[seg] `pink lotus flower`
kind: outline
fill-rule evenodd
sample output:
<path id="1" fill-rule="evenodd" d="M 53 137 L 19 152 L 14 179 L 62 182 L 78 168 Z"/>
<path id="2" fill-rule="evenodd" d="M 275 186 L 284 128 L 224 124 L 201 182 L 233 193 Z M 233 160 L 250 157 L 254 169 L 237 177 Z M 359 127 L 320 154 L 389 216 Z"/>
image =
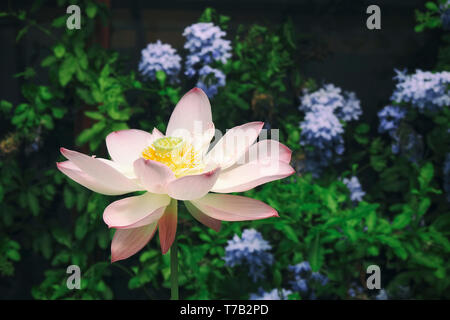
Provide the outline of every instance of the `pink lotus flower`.
<path id="1" fill-rule="evenodd" d="M 120 195 L 138 191 L 145 191 L 142 195 L 129 197 L 113 202 L 104 210 L 103 218 L 108 227 L 116 229 L 111 246 L 111 262 L 128 258 L 143 248 L 153 236 L 158 226 L 162 253 L 166 253 L 174 241 L 177 225 L 177 200 L 182 200 L 193 217 L 205 225 L 219 232 L 221 221 L 240 221 L 261 219 L 278 216 L 276 210 L 260 201 L 241 196 L 223 194 L 223 193 L 242 192 L 271 181 L 284 178 L 295 172 L 289 164 L 292 152 L 285 146 L 273 140 L 263 140 L 255 143 L 263 125 L 263 122 L 252 122 L 234 128 L 228 131 L 208 153 L 210 142 L 215 133 L 209 100 L 201 89 L 195 88 L 182 97 L 171 115 L 165 136 L 155 128 L 152 133 L 133 129 L 113 132 L 106 137 L 106 144 L 111 160 L 98 158 L 63 148 L 60 152 L 69 160 L 56 164 L 59 170 L 78 183 L 95 192 L 107 195 Z"/>

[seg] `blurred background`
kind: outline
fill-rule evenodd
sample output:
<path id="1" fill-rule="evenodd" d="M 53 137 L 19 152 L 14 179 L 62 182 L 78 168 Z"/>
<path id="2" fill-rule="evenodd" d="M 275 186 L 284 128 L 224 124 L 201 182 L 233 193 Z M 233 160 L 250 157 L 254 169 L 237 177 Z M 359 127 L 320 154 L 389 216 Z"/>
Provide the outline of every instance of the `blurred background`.
<path id="1" fill-rule="evenodd" d="M 110 131 L 133 128 L 151 131 L 154 126 L 162 131 L 178 99 L 194 85 L 203 88 L 210 98 L 216 127 L 223 130 L 254 120 L 265 121 L 265 128 L 280 128 L 280 141 L 293 150 L 292 164 L 298 171 L 293 177 L 265 185 L 245 193 L 278 209 L 281 219 L 239 223 L 224 222 L 219 234 L 206 228 L 181 209 L 179 224 L 181 298 L 199 299 L 448 299 L 449 219 L 448 193 L 450 180 L 448 67 L 450 59 L 448 28 L 450 20 L 447 1 L 352 1 L 348 0 L 216 1 L 104 1 L 3 1 L 0 5 L 0 126 L 0 299 L 167 299 L 169 295 L 169 257 L 160 253 L 157 236 L 139 253 L 129 259 L 111 264 L 109 246 L 113 232 L 102 222 L 102 211 L 114 199 L 94 193 L 72 182 L 56 170 L 55 162 L 64 160 L 58 153 L 61 146 L 100 156 L 106 156 L 104 139 Z M 367 265 L 379 265 L 382 273 L 382 290 L 370 290 L 365 287 Z M 82 290 L 68 290 L 66 268 L 73 263 L 82 269 Z M 67 30 L 67 6 L 77 4 L 81 9 L 81 30 Z M 381 8 L 381 30 L 368 30 L 366 7 L 375 4 Z"/>

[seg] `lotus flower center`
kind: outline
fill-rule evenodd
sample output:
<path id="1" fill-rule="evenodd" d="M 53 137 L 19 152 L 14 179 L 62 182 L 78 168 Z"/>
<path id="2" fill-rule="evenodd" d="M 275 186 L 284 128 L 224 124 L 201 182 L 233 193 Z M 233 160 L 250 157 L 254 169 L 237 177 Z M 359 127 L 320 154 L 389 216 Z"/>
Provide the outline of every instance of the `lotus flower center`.
<path id="1" fill-rule="evenodd" d="M 144 159 L 156 161 L 164 164 L 170 168 L 174 173 L 176 177 L 200 173 L 202 172 L 204 167 L 202 164 L 200 156 L 195 150 L 191 144 L 178 137 L 163 137 L 154 141 L 152 145 L 148 147 L 142 152 L 142 156 Z"/>

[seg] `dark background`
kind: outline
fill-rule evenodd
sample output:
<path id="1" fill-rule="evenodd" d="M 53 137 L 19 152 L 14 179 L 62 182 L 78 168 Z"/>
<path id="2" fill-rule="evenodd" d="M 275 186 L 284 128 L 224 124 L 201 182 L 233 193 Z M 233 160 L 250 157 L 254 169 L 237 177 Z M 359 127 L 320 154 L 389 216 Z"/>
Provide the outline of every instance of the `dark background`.
<path id="1" fill-rule="evenodd" d="M 393 89 L 394 68 L 413 70 L 417 68 L 433 69 L 440 37 L 439 30 L 419 34 L 414 31 L 416 9 L 423 9 L 425 1 L 411 0 L 360 1 L 354 0 L 292 0 L 170 1 L 111 1 L 112 16 L 111 25 L 111 48 L 130 58 L 127 67 L 136 71 L 141 51 L 148 43 L 160 39 L 180 50 L 184 44 L 183 29 L 196 21 L 207 6 L 215 8 L 220 14 L 231 16 L 227 38 L 231 40 L 238 25 L 255 23 L 272 26 L 278 25 L 290 17 L 298 33 L 308 37 L 307 45 L 300 50 L 297 58 L 303 76 L 314 78 L 318 83 L 329 82 L 349 91 L 355 91 L 361 102 L 364 113 L 363 119 L 375 127 L 377 122 L 376 112 L 388 102 Z M 22 25 L 15 20 L 2 18 L 0 22 L 0 98 L 16 103 L 21 102 L 20 87 L 22 80 L 11 76 L 24 70 L 26 66 L 36 64 L 49 48 L 47 36 L 38 30 L 32 30 L 17 44 L 15 38 Z M 46 261 L 35 254 L 24 252 L 22 260 L 17 264 L 15 277 L 0 281 L 0 298 L 8 299 L 19 298 L 31 298 L 30 288 L 40 282 Z M 37 17 L 39 23 L 49 25 L 53 18 L 65 13 L 55 2 L 47 1 Z M 366 7 L 375 3 L 381 7 L 381 30 L 367 30 L 366 25 Z M 128 291 L 119 271 L 114 276 L 113 289 L 117 299 L 138 298 L 140 293 Z M 34 1 L 1 1 L 0 12 L 9 8 L 28 10 Z M 45 82 L 45 75 L 39 75 L 38 79 Z"/>

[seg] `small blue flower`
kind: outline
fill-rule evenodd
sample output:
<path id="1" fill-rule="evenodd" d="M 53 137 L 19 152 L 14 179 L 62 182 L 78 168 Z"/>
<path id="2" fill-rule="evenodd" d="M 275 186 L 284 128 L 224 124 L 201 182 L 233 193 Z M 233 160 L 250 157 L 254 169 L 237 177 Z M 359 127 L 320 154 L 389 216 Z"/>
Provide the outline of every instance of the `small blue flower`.
<path id="1" fill-rule="evenodd" d="M 350 297 L 353 298 L 354 298 L 363 294 L 364 293 L 364 289 L 359 285 L 356 285 L 354 282 L 350 288 L 349 288 L 347 292 Z"/>
<path id="2" fill-rule="evenodd" d="M 228 244 L 225 250 L 225 257 L 224 257 L 226 265 L 233 267 L 239 265 L 246 265 L 249 269 L 249 275 L 255 283 L 259 279 L 263 279 L 266 267 L 273 264 L 273 255 L 269 251 L 271 247 L 268 242 L 263 239 L 261 233 L 260 233 L 254 229 L 245 229 L 242 234 L 241 238 L 235 234 L 232 240 L 228 240 Z"/>
<path id="3" fill-rule="evenodd" d="M 356 176 L 352 176 L 350 179 L 346 178 L 345 178 L 341 181 L 346 185 L 350 192 L 350 199 L 354 202 L 360 202 L 366 193 L 362 190 L 361 184 Z"/>
<path id="4" fill-rule="evenodd" d="M 294 291 L 300 292 L 303 297 L 311 299 L 315 298 L 315 294 L 313 290 L 310 286 L 310 283 L 315 283 L 323 286 L 328 283 L 328 278 L 324 275 L 318 272 L 312 272 L 311 267 L 308 261 L 304 261 L 302 262 L 288 267 L 288 270 L 292 272 L 294 277 L 289 283 Z"/>
<path id="5" fill-rule="evenodd" d="M 378 114 L 380 124 L 378 130 L 381 133 L 387 132 L 391 135 L 397 130 L 400 124 L 401 120 L 405 118 L 406 114 L 406 110 L 398 106 L 385 106 Z"/>
<path id="6" fill-rule="evenodd" d="M 146 48 L 142 50 L 141 55 L 141 60 L 139 64 L 139 70 L 141 74 L 148 78 L 152 80 L 156 80 L 156 72 L 161 70 L 165 72 L 169 80 L 169 81 L 173 82 L 177 80 L 177 76 L 181 68 L 180 60 L 181 62 L 181 57 L 177 54 L 175 49 L 168 44 L 162 44 L 160 40 L 155 43 L 150 43 Z"/>
<path id="7" fill-rule="evenodd" d="M 398 103 L 409 103 L 421 112 L 428 111 L 435 111 L 441 109 L 442 107 L 450 105 L 450 96 L 448 86 L 450 83 L 450 72 L 446 72 L 446 71 L 434 73 L 426 71 L 418 70 L 413 74 L 407 76 L 406 71 L 401 71 L 395 70 L 397 75 L 393 78 L 397 80 L 397 84 L 391 99 Z"/>
<path id="8" fill-rule="evenodd" d="M 312 272 L 311 275 L 311 279 L 312 279 L 319 283 L 320 285 L 325 286 L 328 282 L 328 277 L 318 272 Z"/>
<path id="9" fill-rule="evenodd" d="M 258 288 L 258 293 L 254 293 L 250 294 L 250 300 L 287 300 L 287 298 L 291 293 L 292 295 L 292 291 L 284 289 L 281 289 L 281 297 L 278 289 L 276 289 L 276 288 L 268 292 L 265 292 L 262 288 Z"/>
<path id="10" fill-rule="evenodd" d="M 304 261 L 295 265 L 291 266 L 288 267 L 289 270 L 297 274 L 301 273 L 302 272 L 307 272 L 311 271 L 311 267 L 308 261 Z"/>
<path id="11" fill-rule="evenodd" d="M 195 76 L 196 72 L 195 68 L 197 64 L 204 65 L 209 65 L 214 62 L 220 62 L 225 64 L 231 56 L 231 45 L 229 40 L 223 39 L 226 33 L 212 23 L 197 23 L 187 27 L 186 27 L 183 33 L 187 40 L 184 46 L 189 52 L 186 63 L 186 70 L 185 74 L 189 77 Z"/>
<path id="12" fill-rule="evenodd" d="M 225 86 L 226 82 L 226 78 L 225 74 L 221 71 L 217 69 L 212 68 L 206 65 L 199 70 L 199 79 L 196 86 L 202 89 L 207 95 L 210 99 L 211 98 L 218 93 L 218 88 Z"/>
<path id="13" fill-rule="evenodd" d="M 375 297 L 376 300 L 387 300 L 389 299 L 387 293 L 385 289 L 381 289 L 377 295 Z"/>

